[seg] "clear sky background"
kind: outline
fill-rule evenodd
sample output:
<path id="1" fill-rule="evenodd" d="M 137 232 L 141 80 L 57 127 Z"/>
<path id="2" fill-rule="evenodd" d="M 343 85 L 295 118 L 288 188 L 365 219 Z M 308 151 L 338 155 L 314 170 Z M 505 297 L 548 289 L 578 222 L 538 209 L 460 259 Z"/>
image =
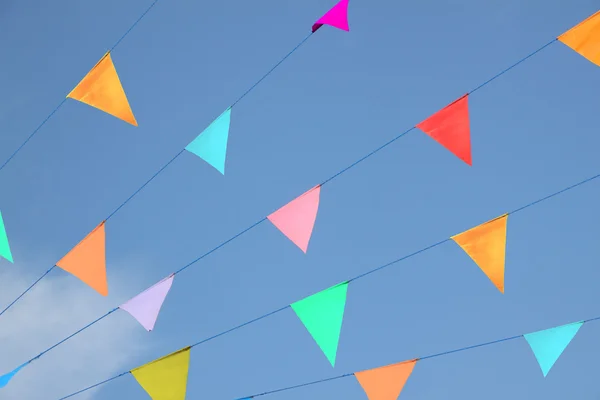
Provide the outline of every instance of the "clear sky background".
<path id="1" fill-rule="evenodd" d="M 225 177 L 197 157 L 187 152 L 107 223 L 108 298 L 103 298 L 65 271 L 56 270 L 0 320 L 0 372 L 6 372 L 232 236 L 423 119 L 597 11 L 597 1 L 350 0 L 350 34 L 325 26 L 233 110 Z M 473 156 L 472 169 L 420 131 L 413 132 L 325 186 L 312 240 L 306 256 L 269 223 L 264 223 L 176 277 L 154 332 L 148 333 L 126 313 L 119 311 L 23 370 L 0 394 L 1 399 L 56 399 L 232 327 L 427 246 L 600 172 L 598 124 L 600 69 L 560 43 L 555 44 L 470 97 Z M 61 257 L 311 31 L 311 24 L 334 4 L 334 0 L 294 0 L 222 1 L 162 0 L 113 52 L 113 59 L 140 127 L 135 127 L 70 99 L 0 175 L 0 203 L 16 264 L 0 261 L 0 304 L 5 305 Z M 502 295 L 459 247 L 450 242 L 351 284 L 335 370 L 330 365 L 291 309 L 192 349 L 187 399 L 228 400 L 599 316 L 597 281 L 600 182 L 594 182 L 509 217 L 506 268 L 506 294 Z M 5 160 L 150 5 L 151 0 L 33 1 L 4 0 L 0 4 L 0 45 L 2 49 L 0 113 L 0 160 Z M 418 363 L 400 398 L 404 400 L 447 399 L 592 399 L 600 396 L 596 367 L 600 352 L 600 323 L 585 324 L 546 379 L 524 339 Z M 275 400 L 297 400 L 311 398 L 367 399 L 353 377 L 264 397 Z M 127 376 L 74 399 L 148 399 L 132 377 Z"/>

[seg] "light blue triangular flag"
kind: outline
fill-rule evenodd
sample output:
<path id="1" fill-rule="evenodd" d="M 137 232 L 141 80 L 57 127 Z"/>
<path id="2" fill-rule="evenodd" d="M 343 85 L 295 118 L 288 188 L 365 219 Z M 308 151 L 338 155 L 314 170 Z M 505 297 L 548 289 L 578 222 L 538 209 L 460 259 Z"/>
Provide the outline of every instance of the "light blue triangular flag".
<path id="1" fill-rule="evenodd" d="M 224 175 L 228 136 L 230 126 L 231 112 L 231 108 L 229 108 L 215 120 L 197 137 L 184 149 L 195 154 L 203 159 Z"/>
<path id="2" fill-rule="evenodd" d="M 0 388 L 2 388 L 6 386 L 9 382 L 22 368 L 28 364 L 29 363 L 25 363 L 12 371 L 4 375 L 0 376 Z"/>
<path id="3" fill-rule="evenodd" d="M 578 322 L 524 335 L 525 338 L 533 351 L 545 377 L 563 352 L 575 336 L 583 324 L 583 322 Z"/>

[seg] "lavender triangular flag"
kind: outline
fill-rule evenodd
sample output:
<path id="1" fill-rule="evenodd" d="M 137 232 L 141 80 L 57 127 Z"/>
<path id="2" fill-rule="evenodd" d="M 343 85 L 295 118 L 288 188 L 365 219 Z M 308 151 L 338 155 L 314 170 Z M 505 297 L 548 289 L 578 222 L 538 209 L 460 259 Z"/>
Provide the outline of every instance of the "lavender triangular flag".
<path id="1" fill-rule="evenodd" d="M 148 331 L 153 330 L 159 313 L 163 303 L 172 285 L 174 277 L 172 273 L 169 277 L 165 278 L 156 284 L 129 300 L 118 308 L 128 312 L 132 316 Z"/>

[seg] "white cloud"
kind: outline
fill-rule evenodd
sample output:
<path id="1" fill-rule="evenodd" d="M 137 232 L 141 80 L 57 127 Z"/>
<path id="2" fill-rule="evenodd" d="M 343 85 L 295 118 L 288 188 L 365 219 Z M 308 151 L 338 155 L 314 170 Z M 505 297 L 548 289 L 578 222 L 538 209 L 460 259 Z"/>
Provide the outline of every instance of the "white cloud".
<path id="1" fill-rule="evenodd" d="M 131 367 L 132 360 L 145 350 L 142 343 L 148 343 L 147 334 L 142 327 L 126 313 L 118 311 L 48 353 L 19 372 L 7 386 L 0 390 L 0 399 L 56 399 L 110 377 Z M 111 273 L 109 298 L 103 298 L 80 281 L 57 268 L 0 318 L 0 375 L 8 372 L 102 315 L 117 305 L 132 293 L 113 283 L 121 281 Z M 24 265 L 11 265 L 3 260 L 0 263 L 0 311 L 38 277 L 23 273 Z M 78 400 L 92 399 L 95 389 L 74 398 Z M 119 271 L 117 267 L 110 271 Z"/>

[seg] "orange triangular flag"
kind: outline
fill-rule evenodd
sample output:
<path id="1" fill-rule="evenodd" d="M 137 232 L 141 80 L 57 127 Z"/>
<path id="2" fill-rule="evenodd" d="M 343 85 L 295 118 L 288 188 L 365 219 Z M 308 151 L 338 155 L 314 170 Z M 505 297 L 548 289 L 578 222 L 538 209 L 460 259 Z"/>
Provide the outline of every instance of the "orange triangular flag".
<path id="1" fill-rule="evenodd" d="M 506 245 L 507 218 L 508 213 L 497 218 L 470 229 L 451 238 L 464 250 L 488 277 L 501 292 L 504 293 L 505 253 Z"/>
<path id="2" fill-rule="evenodd" d="M 105 235 L 105 221 L 103 221 L 56 264 L 59 267 L 75 276 L 104 296 L 108 296 L 108 288 L 106 274 Z"/>
<path id="3" fill-rule="evenodd" d="M 558 37 L 559 42 L 560 41 L 596 65 L 600 66 L 600 10 L 585 20 Z"/>
<path id="4" fill-rule="evenodd" d="M 355 373 L 354 375 L 367 395 L 369 400 L 396 400 L 399 396 L 406 382 L 410 376 L 416 364 L 417 360 L 411 360 L 395 364 Z"/>
<path id="5" fill-rule="evenodd" d="M 468 95 L 463 96 L 434 114 L 416 126 L 458 157 L 470 166 L 472 165 L 469 117 L 468 106 Z"/>
<path id="6" fill-rule="evenodd" d="M 74 99 L 101 110 L 135 126 L 138 126 L 113 63 L 110 53 L 106 53 L 104 57 L 100 60 L 71 92 L 67 97 Z"/>

